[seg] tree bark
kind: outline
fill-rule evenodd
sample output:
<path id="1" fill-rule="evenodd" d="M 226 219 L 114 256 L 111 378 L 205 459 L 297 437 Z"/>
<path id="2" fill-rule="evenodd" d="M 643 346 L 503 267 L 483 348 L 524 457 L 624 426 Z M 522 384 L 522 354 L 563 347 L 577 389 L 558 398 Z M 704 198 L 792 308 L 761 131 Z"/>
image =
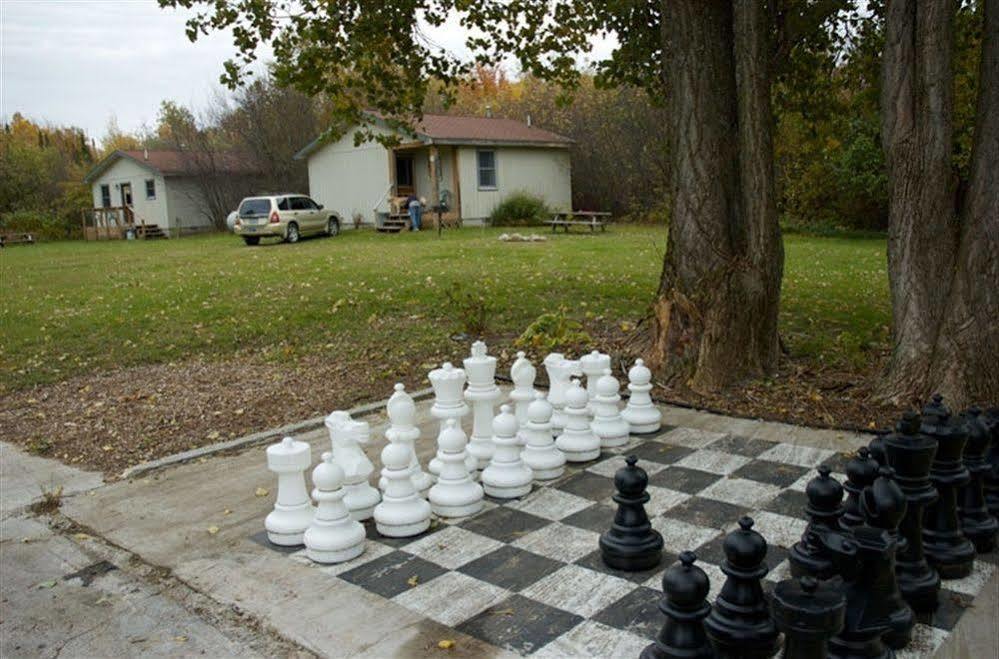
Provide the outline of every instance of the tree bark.
<path id="1" fill-rule="evenodd" d="M 893 317 L 891 358 L 880 386 L 881 397 L 896 404 L 917 404 L 938 390 L 957 408 L 973 402 L 994 402 L 999 396 L 997 317 L 999 307 L 999 192 L 995 176 L 999 168 L 999 77 L 996 0 L 986 0 L 980 83 L 970 181 L 963 217 L 956 212 L 952 167 L 953 77 L 951 67 L 954 31 L 954 3 L 950 0 L 891 0 L 888 5 L 882 87 L 882 137 L 888 166 L 890 194 L 888 264 Z"/>
<path id="2" fill-rule="evenodd" d="M 666 21 L 666 71 L 671 120 L 670 148 L 672 205 L 669 242 L 654 311 L 650 363 L 668 380 L 704 392 L 775 371 L 779 352 L 777 323 L 783 256 L 775 203 L 770 96 L 769 35 L 765 3 L 760 0 L 681 0 L 662 4 Z"/>

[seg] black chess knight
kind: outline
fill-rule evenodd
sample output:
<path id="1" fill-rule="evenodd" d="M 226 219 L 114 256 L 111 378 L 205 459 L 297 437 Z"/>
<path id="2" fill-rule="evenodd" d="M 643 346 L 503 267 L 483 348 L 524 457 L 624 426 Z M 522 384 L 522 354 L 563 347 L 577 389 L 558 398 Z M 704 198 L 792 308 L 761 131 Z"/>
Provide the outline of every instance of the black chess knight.
<path id="1" fill-rule="evenodd" d="M 901 593 L 910 606 L 918 613 L 931 612 L 937 608 L 940 585 L 940 576 L 927 562 L 924 555 L 922 540 L 922 522 L 924 508 L 937 499 L 937 492 L 929 480 L 930 467 L 937 449 L 937 444 L 935 440 L 919 432 L 922 418 L 915 412 L 907 412 L 896 426 L 896 432 L 883 439 L 888 463 L 895 469 L 897 483 L 906 497 L 907 506 L 905 514 L 899 526 L 899 534 L 905 541 L 899 549 L 896 560 L 896 576 Z"/>
<path id="2" fill-rule="evenodd" d="M 995 549 L 996 533 L 999 528 L 999 523 L 988 509 L 983 488 L 985 476 L 991 471 L 991 466 L 986 460 L 986 452 L 989 448 L 991 437 L 991 430 L 978 407 L 972 407 L 962 416 L 967 427 L 968 437 L 963 456 L 965 466 L 969 473 L 970 481 L 958 491 L 958 509 L 962 532 L 973 544 L 978 553 L 989 553 Z"/>
<path id="3" fill-rule="evenodd" d="M 926 507 L 923 520 L 923 539 L 926 558 L 943 579 L 958 579 L 970 575 L 976 553 L 974 547 L 961 531 L 957 508 L 957 490 L 970 482 L 970 475 L 964 465 L 962 457 L 967 438 L 965 425 L 952 418 L 950 412 L 943 403 L 938 393 L 923 410 L 921 432 L 937 440 L 938 447 L 930 472 L 930 479 L 939 494 L 938 500 Z"/>
<path id="4" fill-rule="evenodd" d="M 705 623 L 706 630 L 718 657 L 725 659 L 763 659 L 773 656 L 778 650 L 778 633 L 771 618 L 760 580 L 768 571 L 765 561 L 767 546 L 765 539 L 752 528 L 754 521 L 745 515 L 738 521 L 739 529 L 728 534 L 722 544 L 726 558 L 721 568 L 727 578 Z"/>
<path id="5" fill-rule="evenodd" d="M 863 522 L 863 516 L 860 510 L 860 497 L 862 490 L 872 484 L 877 476 L 878 463 L 872 458 L 868 447 L 861 447 L 853 457 L 847 462 L 846 469 L 847 481 L 843 484 L 848 496 L 845 504 L 844 511 L 839 520 L 839 524 L 842 529 L 847 531 Z"/>
<path id="6" fill-rule="evenodd" d="M 808 502 L 805 511 L 809 519 L 809 523 L 800 541 L 792 547 L 789 557 L 791 574 L 796 577 L 809 576 L 822 580 L 831 578 L 837 574 L 836 567 L 832 559 L 825 551 L 820 536 L 839 530 L 838 521 L 843 512 L 842 500 L 844 491 L 842 485 L 830 475 L 831 470 L 827 465 L 823 465 L 817 468 L 819 475 L 811 480 L 806 487 Z"/>
<path id="7" fill-rule="evenodd" d="M 600 536 L 599 544 L 604 562 L 612 568 L 627 571 L 640 571 L 652 568 L 660 562 L 664 543 L 661 535 L 652 528 L 644 506 L 650 498 L 646 491 L 648 480 L 646 472 L 637 465 L 637 457 L 629 456 L 626 460 L 626 466 L 618 470 L 615 476 L 616 494 L 612 497 L 618 505 L 612 527 Z"/>
<path id="8" fill-rule="evenodd" d="M 664 596 L 659 606 L 666 619 L 654 642 L 646 647 L 640 655 L 640 659 L 712 659 L 715 655 L 704 628 L 704 620 L 712 610 L 706 599 L 710 585 L 707 575 L 695 564 L 696 558 L 694 552 L 684 551 L 679 555 L 679 564 L 673 566 L 666 571 L 662 580 Z"/>
<path id="9" fill-rule="evenodd" d="M 828 640 L 839 633 L 843 627 L 846 603 L 842 590 L 842 585 L 838 580 L 821 582 L 807 575 L 798 579 L 785 580 L 777 584 L 772 595 L 771 604 L 775 625 L 784 635 L 783 659 L 818 659 L 826 657 Z"/>

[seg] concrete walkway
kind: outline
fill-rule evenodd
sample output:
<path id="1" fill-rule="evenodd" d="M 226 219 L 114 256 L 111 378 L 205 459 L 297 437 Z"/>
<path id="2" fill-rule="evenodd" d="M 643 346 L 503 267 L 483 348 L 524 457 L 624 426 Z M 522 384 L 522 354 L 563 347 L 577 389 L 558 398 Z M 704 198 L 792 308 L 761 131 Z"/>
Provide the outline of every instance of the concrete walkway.
<path id="1" fill-rule="evenodd" d="M 53 493 L 60 491 L 63 498 L 101 486 L 104 482 L 101 473 L 86 471 L 64 465 L 54 460 L 33 456 L 14 445 L 0 441 L 0 517 L 6 518 L 10 515 L 25 509 L 31 504 L 41 499 L 46 492 Z"/>

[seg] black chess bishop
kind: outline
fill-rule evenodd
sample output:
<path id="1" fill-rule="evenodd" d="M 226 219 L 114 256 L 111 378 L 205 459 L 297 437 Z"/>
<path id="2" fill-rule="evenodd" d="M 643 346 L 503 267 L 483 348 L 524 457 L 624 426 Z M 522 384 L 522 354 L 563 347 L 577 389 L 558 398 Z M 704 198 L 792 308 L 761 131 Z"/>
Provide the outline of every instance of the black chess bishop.
<path id="1" fill-rule="evenodd" d="M 999 521 L 989 512 L 983 488 L 986 475 L 991 471 L 991 465 L 985 460 L 991 439 L 991 429 L 986 423 L 979 408 L 973 407 L 962 415 L 967 429 L 968 437 L 963 454 L 964 466 L 969 471 L 970 480 L 958 492 L 958 510 L 962 532 L 973 544 L 978 553 L 989 553 L 995 549 L 996 541 L 996 534 L 999 529 Z"/>
<path id="2" fill-rule="evenodd" d="M 712 659 L 715 655 L 704 628 L 704 619 L 710 614 L 711 608 L 706 599 L 710 586 L 709 579 L 703 570 L 695 565 L 696 557 L 693 552 L 685 551 L 679 555 L 679 563 L 669 568 L 665 573 L 662 580 L 664 596 L 659 606 L 666 619 L 654 642 L 646 647 L 640 655 L 640 659 Z"/>
<path id="3" fill-rule="evenodd" d="M 615 473 L 615 485 L 618 492 L 612 497 L 618 506 L 612 526 L 600 536 L 599 545 L 604 562 L 612 568 L 627 571 L 642 571 L 657 566 L 662 559 L 663 539 L 659 532 L 653 529 L 643 505 L 650 500 L 647 490 L 648 478 L 645 471 L 637 466 L 637 456 L 628 456 L 625 465 Z"/>
<path id="4" fill-rule="evenodd" d="M 836 565 L 827 553 L 821 540 L 822 536 L 839 530 L 839 520 L 844 511 L 842 503 L 844 491 L 842 485 L 830 475 L 832 469 L 822 464 L 818 469 L 818 476 L 809 481 L 806 487 L 807 504 L 805 510 L 809 523 L 800 541 L 793 546 L 790 552 L 789 559 L 791 574 L 796 577 L 809 576 L 822 580 L 831 578 L 837 574 Z"/>
<path id="5" fill-rule="evenodd" d="M 840 580 L 821 582 L 809 576 L 804 576 L 799 579 L 784 580 L 776 585 L 771 600 L 771 604 L 775 625 L 784 636 L 783 659 L 818 659 L 826 657 L 828 640 L 840 632 L 844 623 L 846 604 Z"/>
<path id="6" fill-rule="evenodd" d="M 840 528 L 847 531 L 863 522 L 863 516 L 860 510 L 860 497 L 863 489 L 871 485 L 877 476 L 878 462 L 872 458 L 868 447 L 861 447 L 847 463 L 845 470 L 848 480 L 842 485 L 847 493 L 847 497 L 843 513 L 840 517 L 839 522 Z"/>
<path id="7" fill-rule="evenodd" d="M 705 621 L 705 627 L 718 657 L 725 659 L 763 659 L 773 656 L 778 650 L 778 632 L 772 620 L 760 580 L 768 571 L 765 561 L 768 546 L 762 535 L 752 529 L 754 522 L 752 518 L 744 515 L 738 522 L 739 528 L 728 534 L 722 544 L 726 558 L 721 568 L 727 578 L 714 604 L 713 610 Z"/>

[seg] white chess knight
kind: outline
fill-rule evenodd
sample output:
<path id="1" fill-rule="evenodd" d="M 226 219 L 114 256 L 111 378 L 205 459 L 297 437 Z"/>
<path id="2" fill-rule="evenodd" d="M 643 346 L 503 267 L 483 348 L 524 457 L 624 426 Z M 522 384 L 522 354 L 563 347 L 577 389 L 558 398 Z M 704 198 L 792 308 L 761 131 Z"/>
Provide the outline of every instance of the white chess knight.
<path id="1" fill-rule="evenodd" d="M 621 415 L 629 423 L 631 434 L 646 434 L 658 432 L 661 428 L 662 416 L 661 412 L 652 401 L 650 394 L 652 388 L 651 381 L 652 375 L 642 359 L 637 359 L 628 374 L 630 396 L 627 404 Z"/>
<path id="2" fill-rule="evenodd" d="M 543 361 L 549 380 L 549 387 L 548 400 L 553 408 L 552 424 L 555 431 L 559 431 L 565 427 L 566 418 L 562 411 L 565 405 L 565 395 L 570 385 L 571 377 L 582 375 L 578 361 L 568 360 L 560 353 L 550 353 Z"/>
<path id="3" fill-rule="evenodd" d="M 446 420 L 451 419 L 456 419 L 460 426 L 461 418 L 469 414 L 469 408 L 464 399 L 462 391 L 466 381 L 466 372 L 462 369 L 456 368 L 449 362 L 444 362 L 440 368 L 430 371 L 428 376 L 434 391 L 435 398 L 430 414 L 441 422 L 439 432 L 443 432 Z M 434 457 L 428 464 L 429 471 L 434 475 L 438 475 L 442 466 L 438 458 Z M 469 454 L 466 459 L 471 474 L 477 473 L 478 463 L 474 456 Z"/>
<path id="4" fill-rule="evenodd" d="M 265 519 L 265 527 L 269 541 L 274 544 L 282 546 L 297 546 L 303 544 L 303 535 L 311 523 L 315 512 L 307 491 L 304 472 L 311 465 L 311 449 L 308 443 L 285 437 L 282 441 L 268 447 L 266 451 L 268 468 L 279 476 L 276 502 L 273 510 Z"/>
<path id="5" fill-rule="evenodd" d="M 556 439 L 556 445 L 565 456 L 568 462 L 586 462 L 598 458 L 600 454 L 601 442 L 599 437 L 593 432 L 589 419 L 587 390 L 581 386 L 578 379 L 573 379 L 571 385 L 565 395 L 565 406 L 564 411 L 566 418 L 564 430 Z"/>
<path id="6" fill-rule="evenodd" d="M 492 423 L 495 403 L 501 396 L 501 390 L 495 385 L 496 358 L 487 354 L 487 345 L 481 341 L 475 341 L 471 348 L 471 355 L 462 361 L 468 384 L 464 394 L 465 399 L 472 405 L 473 427 L 467 450 L 477 461 L 476 469 L 484 469 L 493 455 L 492 432 Z"/>
<path id="7" fill-rule="evenodd" d="M 432 511 L 438 516 L 446 518 L 465 517 L 479 512 L 484 506 L 484 494 L 482 486 L 471 479 L 466 462 L 466 450 L 467 438 L 455 419 L 448 419 L 438 438 L 438 450 L 437 455 L 442 465 L 441 471 L 436 483 L 430 488 L 428 496 Z"/>
<path id="8" fill-rule="evenodd" d="M 524 428 L 528 420 L 528 407 L 534 399 L 536 392 L 534 385 L 536 374 L 536 369 L 523 351 L 519 351 L 509 373 L 514 386 L 510 394 L 510 400 L 514 405 L 515 415 L 521 428 Z M 523 436 L 520 441 L 523 445 Z"/>
<path id="9" fill-rule="evenodd" d="M 344 473 L 344 487 L 346 492 L 344 502 L 354 520 L 362 521 L 372 516 L 374 507 L 380 500 L 380 493 L 368 483 L 368 479 L 374 470 L 374 466 L 365 454 L 361 446 L 369 443 L 370 428 L 368 422 L 353 420 L 347 412 L 335 411 L 326 417 L 325 424 L 330 434 L 333 460 L 340 466 Z"/>
<path id="10" fill-rule="evenodd" d="M 365 529 L 361 523 L 352 519 L 346 506 L 343 502 L 346 493 L 342 486 L 344 478 L 344 471 L 332 461 L 332 452 L 325 452 L 322 456 L 322 461 L 313 469 L 312 478 L 314 489 L 312 495 L 317 503 L 317 509 L 312 523 L 305 532 L 304 539 L 307 557 L 314 562 L 328 564 L 345 562 L 362 554 L 365 547 Z"/>
<path id="11" fill-rule="evenodd" d="M 528 421 L 521 430 L 521 435 L 526 444 L 521 453 L 522 460 L 532 471 L 536 480 L 551 480 L 559 477 L 564 473 L 566 460 L 565 456 L 555 445 L 550 421 L 553 409 L 541 392 L 535 392 L 535 400 L 528 405 L 527 413 Z"/>
<path id="12" fill-rule="evenodd" d="M 517 437 L 518 427 L 516 418 L 508 405 L 502 405 L 500 413 L 493 419 L 493 426 L 495 450 L 489 465 L 482 471 L 481 480 L 485 493 L 495 498 L 508 499 L 523 496 L 531 491 L 533 480 L 533 471 L 521 460 L 519 441 Z"/>
<path id="13" fill-rule="evenodd" d="M 619 407 L 620 397 L 618 380 L 611 375 L 611 370 L 607 367 L 603 372 L 600 378 L 596 380 L 595 394 L 590 400 L 590 408 L 594 415 L 591 425 L 592 430 L 600 439 L 602 448 L 611 448 L 621 446 L 629 441 L 630 425 L 622 418 Z"/>
<path id="14" fill-rule="evenodd" d="M 387 402 L 386 409 L 389 422 L 389 426 L 385 432 L 386 439 L 391 443 L 397 443 L 405 446 L 410 453 L 410 472 L 414 485 L 421 496 L 425 498 L 430 487 L 433 483 L 433 477 L 422 470 L 415 449 L 415 443 L 420 435 L 420 430 L 415 424 L 416 408 L 415 403 L 410 395 L 406 392 L 403 383 L 397 383 L 394 387 L 394 392 Z M 383 476 L 379 481 L 379 489 L 384 491 L 387 481 Z"/>
<path id="15" fill-rule="evenodd" d="M 588 396 L 591 402 L 591 411 L 592 409 L 592 402 L 597 392 L 597 382 L 606 370 L 611 368 L 611 360 L 610 355 L 594 350 L 592 352 L 583 356 L 579 359 L 580 369 L 586 378 L 586 387 Z"/>
<path id="16" fill-rule="evenodd" d="M 410 455 L 406 447 L 400 444 L 389 444 L 382 449 L 381 458 L 383 466 L 382 475 L 388 480 L 383 499 L 374 509 L 374 517 L 377 531 L 382 535 L 388 537 L 408 537 L 420 534 L 429 528 L 431 515 L 431 506 L 426 500 L 420 497 L 415 488 L 409 471 Z"/>

